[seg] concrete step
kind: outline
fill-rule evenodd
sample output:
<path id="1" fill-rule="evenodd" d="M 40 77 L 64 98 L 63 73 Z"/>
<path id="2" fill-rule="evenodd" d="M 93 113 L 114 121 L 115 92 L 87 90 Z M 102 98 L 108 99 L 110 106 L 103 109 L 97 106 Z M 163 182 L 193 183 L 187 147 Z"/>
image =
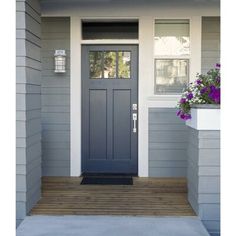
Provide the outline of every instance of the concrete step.
<path id="1" fill-rule="evenodd" d="M 57 235 L 64 236 L 209 236 L 201 221 L 196 217 L 142 217 L 110 216 L 27 216 L 17 229 L 16 236 L 53 236 Z"/>

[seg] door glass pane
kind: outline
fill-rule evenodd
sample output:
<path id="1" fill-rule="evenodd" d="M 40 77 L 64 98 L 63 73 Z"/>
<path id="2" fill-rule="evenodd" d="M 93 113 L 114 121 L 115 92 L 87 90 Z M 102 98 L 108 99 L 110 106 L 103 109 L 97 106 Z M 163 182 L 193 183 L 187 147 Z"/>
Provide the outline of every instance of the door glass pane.
<path id="1" fill-rule="evenodd" d="M 158 94 L 174 94 L 181 93 L 183 89 L 186 85 L 188 81 L 188 60 L 184 59 L 168 59 L 160 60 L 156 59 L 155 62 L 155 93 Z"/>
<path id="2" fill-rule="evenodd" d="M 130 77 L 130 71 L 131 57 L 131 53 L 127 51 L 121 51 L 119 52 L 118 53 L 118 77 L 121 78 L 125 78 L 129 79 Z"/>
<path id="3" fill-rule="evenodd" d="M 99 51 L 90 51 L 89 54 L 90 71 L 90 78 L 94 79 L 101 78 L 102 78 L 102 56 L 103 52 Z"/>
<path id="4" fill-rule="evenodd" d="M 110 52 L 106 51 L 105 53 L 104 51 L 104 78 L 115 78 L 116 76 L 116 52 Z"/>
<path id="5" fill-rule="evenodd" d="M 155 55 L 170 56 L 170 55 L 174 56 L 179 55 L 189 55 L 190 53 L 190 47 L 189 26 L 189 20 L 156 20 L 155 23 Z"/>

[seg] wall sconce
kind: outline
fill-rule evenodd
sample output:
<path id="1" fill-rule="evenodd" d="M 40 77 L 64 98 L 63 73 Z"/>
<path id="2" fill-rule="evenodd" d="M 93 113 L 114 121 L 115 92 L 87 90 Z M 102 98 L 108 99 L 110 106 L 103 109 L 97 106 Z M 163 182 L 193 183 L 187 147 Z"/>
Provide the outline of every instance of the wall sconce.
<path id="1" fill-rule="evenodd" d="M 66 71 L 66 55 L 65 50 L 55 50 L 54 59 L 55 64 L 55 68 L 54 72 L 57 73 L 65 73 Z"/>

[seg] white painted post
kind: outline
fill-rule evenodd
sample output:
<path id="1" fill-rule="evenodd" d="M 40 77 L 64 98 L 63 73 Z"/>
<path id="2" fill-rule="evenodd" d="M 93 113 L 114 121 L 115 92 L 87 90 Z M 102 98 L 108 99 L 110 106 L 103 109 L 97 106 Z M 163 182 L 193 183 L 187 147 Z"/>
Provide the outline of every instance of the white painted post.
<path id="1" fill-rule="evenodd" d="M 202 32 L 202 17 L 200 16 L 193 16 L 195 17 L 191 17 L 190 24 L 190 42 L 191 46 L 190 51 L 191 49 L 190 74 L 190 81 L 194 81 L 196 79 L 196 75 L 197 73 L 201 73 L 201 52 Z"/>
<path id="2" fill-rule="evenodd" d="M 139 122 L 138 153 L 138 175 L 141 177 L 148 177 L 148 167 L 149 169 L 148 154 L 148 106 L 147 101 L 149 85 L 149 81 L 153 81 L 153 67 L 151 66 L 153 63 L 153 17 L 141 17 L 139 21 L 139 80 Z"/>
<path id="3" fill-rule="evenodd" d="M 70 165 L 70 176 L 81 176 L 81 19 L 73 15 L 71 18 L 71 72 L 70 95 L 70 104 L 71 108 L 70 117 L 70 122 L 71 126 L 70 133 L 70 160 L 71 158 Z"/>

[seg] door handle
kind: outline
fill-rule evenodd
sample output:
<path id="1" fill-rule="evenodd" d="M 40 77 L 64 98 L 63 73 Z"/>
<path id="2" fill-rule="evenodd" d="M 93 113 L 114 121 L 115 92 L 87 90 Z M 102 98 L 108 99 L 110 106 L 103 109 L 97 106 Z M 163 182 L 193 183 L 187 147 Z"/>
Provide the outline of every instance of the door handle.
<path id="1" fill-rule="evenodd" d="M 133 113 L 132 118 L 133 116 L 133 133 L 136 133 L 137 131 L 137 126 L 136 128 L 137 120 L 137 113 Z"/>

